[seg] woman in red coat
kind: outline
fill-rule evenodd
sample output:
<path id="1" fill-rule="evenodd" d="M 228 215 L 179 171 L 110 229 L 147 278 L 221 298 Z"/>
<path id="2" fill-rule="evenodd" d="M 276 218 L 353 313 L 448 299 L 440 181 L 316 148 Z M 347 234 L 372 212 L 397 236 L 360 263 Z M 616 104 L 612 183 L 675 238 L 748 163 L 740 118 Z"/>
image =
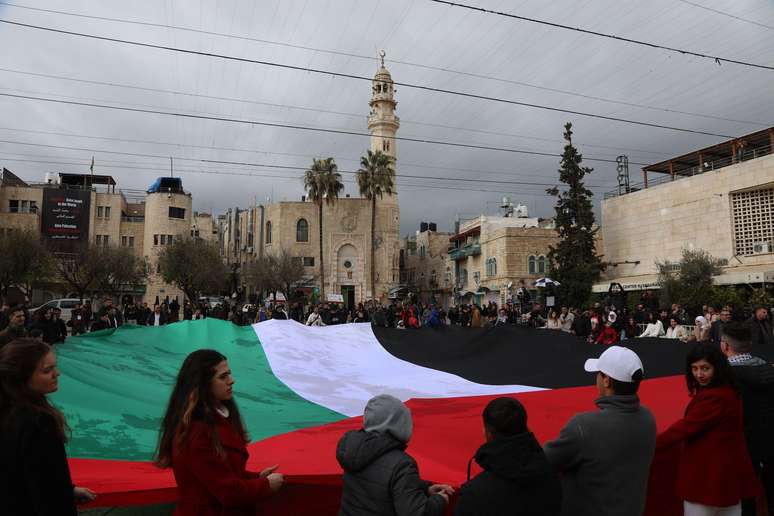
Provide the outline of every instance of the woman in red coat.
<path id="1" fill-rule="evenodd" d="M 755 496 L 757 492 L 757 482 L 745 441 L 742 413 L 742 402 L 734 387 L 733 373 L 727 360 L 718 349 L 706 344 L 698 344 L 689 352 L 686 362 L 686 376 L 688 389 L 692 398 L 687 407 L 683 418 L 657 437 L 657 449 L 665 449 L 677 444 L 683 444 L 678 473 L 677 494 L 684 502 L 684 515 L 689 516 L 730 516 L 741 515 L 741 500 Z"/>
<path id="2" fill-rule="evenodd" d="M 197 350 L 186 358 L 178 375 L 163 422 L 156 461 L 159 467 L 172 467 L 177 484 L 179 498 L 175 512 L 175 516 L 254 516 L 258 502 L 268 497 L 282 486 L 284 479 L 282 475 L 274 472 L 276 465 L 259 473 L 248 472 L 245 468 L 248 457 L 246 446 L 248 441 L 247 434 L 232 392 L 234 381 L 226 357 L 214 350 Z"/>

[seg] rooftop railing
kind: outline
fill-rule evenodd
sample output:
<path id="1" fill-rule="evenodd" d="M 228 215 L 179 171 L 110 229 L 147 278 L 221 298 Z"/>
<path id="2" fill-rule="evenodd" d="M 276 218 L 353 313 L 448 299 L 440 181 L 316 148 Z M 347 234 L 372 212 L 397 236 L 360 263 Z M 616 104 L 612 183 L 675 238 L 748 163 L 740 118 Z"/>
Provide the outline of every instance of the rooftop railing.
<path id="1" fill-rule="evenodd" d="M 661 174 L 657 177 L 649 176 L 647 184 L 647 189 L 662 184 L 671 182 L 720 169 L 737 163 L 759 158 L 768 155 L 772 154 L 772 145 L 758 147 L 740 152 L 737 156 L 737 160 L 730 156 L 711 161 L 706 161 L 700 165 L 677 170 L 674 176 L 667 174 Z M 641 182 L 629 186 L 628 190 L 618 189 L 604 193 L 604 199 L 612 198 L 642 190 L 646 188 L 645 184 Z"/>

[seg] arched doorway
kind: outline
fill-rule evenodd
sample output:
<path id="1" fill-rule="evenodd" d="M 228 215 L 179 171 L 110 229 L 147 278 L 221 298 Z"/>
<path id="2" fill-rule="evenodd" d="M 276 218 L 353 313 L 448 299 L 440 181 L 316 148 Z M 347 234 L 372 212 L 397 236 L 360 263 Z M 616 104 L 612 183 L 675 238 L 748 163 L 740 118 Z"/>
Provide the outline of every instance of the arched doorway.
<path id="1" fill-rule="evenodd" d="M 355 304 L 355 286 L 363 272 L 360 270 L 357 249 L 351 244 L 345 244 L 339 248 L 337 255 L 337 282 L 340 286 L 342 298 L 347 308 L 353 308 Z"/>

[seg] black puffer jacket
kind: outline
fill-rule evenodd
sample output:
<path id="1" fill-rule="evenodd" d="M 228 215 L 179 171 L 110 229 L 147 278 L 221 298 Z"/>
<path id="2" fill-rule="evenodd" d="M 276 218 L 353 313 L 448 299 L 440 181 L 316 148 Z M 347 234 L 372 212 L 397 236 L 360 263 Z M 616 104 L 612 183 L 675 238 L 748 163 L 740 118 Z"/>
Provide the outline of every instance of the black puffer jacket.
<path id="1" fill-rule="evenodd" d="M 548 516 L 559 515 L 561 510 L 561 483 L 558 475 L 548 462 L 544 452 L 532 433 L 527 432 L 516 436 L 497 439 L 482 445 L 476 453 L 474 459 L 485 470 L 462 486 L 454 516 Z"/>
<path id="2" fill-rule="evenodd" d="M 747 364 L 734 366 L 733 371 L 740 388 L 744 406 L 744 423 L 749 452 L 754 462 L 774 459 L 774 366 L 754 356 Z"/>
<path id="3" fill-rule="evenodd" d="M 441 516 L 446 506 L 445 500 L 439 495 L 427 496 L 427 489 L 431 483 L 420 480 L 416 463 L 404 450 L 407 446 L 386 433 L 361 431 L 348 431 L 338 443 L 336 455 L 338 461 L 344 470 L 343 483 L 343 492 L 339 516 Z"/>

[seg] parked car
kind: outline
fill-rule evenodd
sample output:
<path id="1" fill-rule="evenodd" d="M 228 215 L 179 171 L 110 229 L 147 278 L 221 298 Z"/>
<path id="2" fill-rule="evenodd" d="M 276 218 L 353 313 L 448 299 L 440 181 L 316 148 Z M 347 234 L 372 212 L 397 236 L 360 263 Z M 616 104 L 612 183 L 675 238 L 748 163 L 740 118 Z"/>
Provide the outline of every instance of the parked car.
<path id="1" fill-rule="evenodd" d="M 199 302 L 206 303 L 209 307 L 211 309 L 215 308 L 218 304 L 222 305 L 225 301 L 225 298 L 222 296 L 203 296 L 199 298 Z"/>
<path id="2" fill-rule="evenodd" d="M 34 314 L 46 309 L 58 308 L 62 310 L 61 319 L 65 321 L 65 322 L 70 320 L 72 312 L 81 301 L 77 298 L 63 298 L 61 299 L 57 299 L 51 300 L 38 307 L 32 308 L 29 309 L 30 314 Z"/>

